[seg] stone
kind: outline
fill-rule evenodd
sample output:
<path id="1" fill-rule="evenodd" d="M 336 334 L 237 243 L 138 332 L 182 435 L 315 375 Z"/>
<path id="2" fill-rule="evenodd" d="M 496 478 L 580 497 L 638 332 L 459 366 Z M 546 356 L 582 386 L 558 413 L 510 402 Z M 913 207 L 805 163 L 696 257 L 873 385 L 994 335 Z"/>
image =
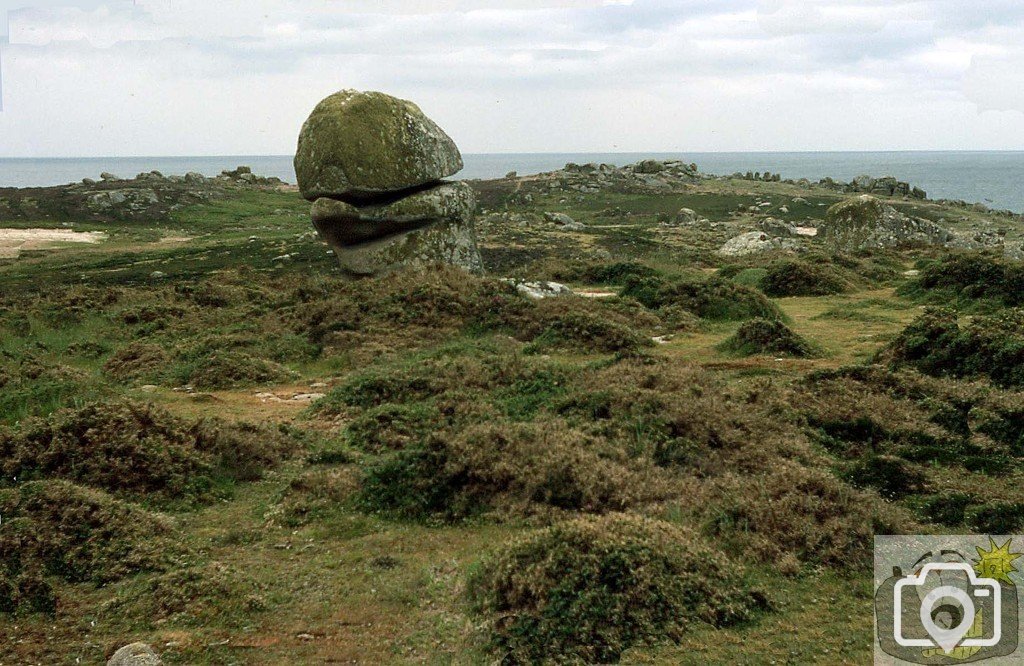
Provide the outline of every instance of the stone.
<path id="1" fill-rule="evenodd" d="M 334 226 L 317 227 L 321 236 L 331 245 L 345 275 L 352 278 L 375 277 L 395 271 L 407 266 L 421 267 L 437 263 L 444 263 L 460 267 L 472 273 L 483 273 L 483 266 L 476 240 L 474 225 L 470 217 L 456 220 L 446 220 L 409 231 L 395 233 L 354 244 L 348 241 L 349 235 L 336 236 Z"/>
<path id="2" fill-rule="evenodd" d="M 116 651 L 107 663 L 107 666 L 162 666 L 163 663 L 159 656 L 148 644 L 137 642 L 123 647 Z"/>
<path id="3" fill-rule="evenodd" d="M 97 183 L 94 179 L 90 178 L 83 178 L 82 183 L 83 185 L 88 187 L 95 186 Z"/>
<path id="4" fill-rule="evenodd" d="M 825 221 L 819 228 L 818 237 L 836 249 L 847 251 L 866 249 L 891 248 L 915 245 L 947 245 L 955 239 L 954 235 L 935 223 L 927 220 L 910 218 L 870 195 L 861 195 L 836 204 L 826 212 Z"/>
<path id="5" fill-rule="evenodd" d="M 779 237 L 796 237 L 800 235 L 796 227 L 793 225 L 778 219 L 769 217 L 763 220 L 759 225 L 764 232 L 772 236 Z"/>
<path id="6" fill-rule="evenodd" d="M 325 197 L 365 199 L 426 185 L 455 174 L 463 168 L 463 159 L 454 141 L 413 103 L 381 93 L 343 90 L 328 97 L 319 103 L 302 127 L 294 163 L 300 191 L 310 201 Z"/>
<path id="7" fill-rule="evenodd" d="M 697 214 L 694 210 L 687 208 L 682 208 L 677 213 L 674 220 L 675 224 L 680 225 L 691 225 L 697 223 L 699 218 Z"/>
<path id="8" fill-rule="evenodd" d="M 100 176 L 101 180 L 106 181 L 118 180 L 118 177 L 111 173 L 107 172 L 103 172 Z"/>
<path id="9" fill-rule="evenodd" d="M 635 166 L 635 172 L 641 174 L 656 174 L 665 170 L 665 164 L 659 161 L 651 159 L 647 159 L 637 163 Z"/>
<path id="10" fill-rule="evenodd" d="M 548 212 L 544 214 L 545 220 L 567 230 L 580 230 L 586 227 L 583 224 L 578 222 L 568 215 L 561 213 L 554 213 Z"/>
<path id="11" fill-rule="evenodd" d="M 357 244 L 392 234 L 412 231 L 438 222 L 464 220 L 471 217 L 475 208 L 475 196 L 469 185 L 459 182 L 441 184 L 389 202 L 359 206 L 335 199 L 321 198 L 313 202 L 312 217 L 314 225 L 323 237 L 328 228 L 332 237 L 347 244 Z"/>
<path id="12" fill-rule="evenodd" d="M 776 250 L 794 250 L 800 247 L 799 242 L 793 239 L 785 239 L 772 237 L 765 233 L 756 231 L 742 234 L 730 240 L 717 251 L 720 256 L 735 257 L 749 255 Z"/>
<path id="13" fill-rule="evenodd" d="M 519 293 L 527 297 L 535 300 L 539 300 L 547 298 L 571 295 L 575 292 L 565 285 L 559 283 L 547 281 L 526 281 L 510 279 L 503 279 L 502 281 L 514 286 Z"/>
<path id="14" fill-rule="evenodd" d="M 184 181 L 189 184 L 204 184 L 207 182 L 207 178 L 203 175 L 199 173 L 195 172 L 190 172 L 185 174 Z"/>

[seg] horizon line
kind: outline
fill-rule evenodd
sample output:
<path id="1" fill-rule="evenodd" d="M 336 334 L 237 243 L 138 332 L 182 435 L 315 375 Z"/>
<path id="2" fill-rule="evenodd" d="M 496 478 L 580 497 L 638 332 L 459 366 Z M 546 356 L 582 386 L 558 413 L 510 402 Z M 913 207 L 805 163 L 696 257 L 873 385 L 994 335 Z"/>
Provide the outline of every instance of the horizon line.
<path id="1" fill-rule="evenodd" d="M 513 156 L 518 155 L 541 156 L 574 155 L 670 155 L 703 154 L 707 155 L 724 154 L 873 154 L 885 153 L 892 154 L 977 153 L 1024 153 L 1024 148 L 1019 149 L 895 149 L 873 150 L 677 150 L 645 151 L 641 150 L 617 151 L 560 151 L 526 152 L 505 151 L 495 152 L 462 152 L 468 156 Z M 0 160 L 83 160 L 130 159 L 216 158 L 256 157 L 291 158 L 292 154 L 266 153 L 225 153 L 223 154 L 197 154 L 105 155 L 49 156 L 0 156 Z"/>

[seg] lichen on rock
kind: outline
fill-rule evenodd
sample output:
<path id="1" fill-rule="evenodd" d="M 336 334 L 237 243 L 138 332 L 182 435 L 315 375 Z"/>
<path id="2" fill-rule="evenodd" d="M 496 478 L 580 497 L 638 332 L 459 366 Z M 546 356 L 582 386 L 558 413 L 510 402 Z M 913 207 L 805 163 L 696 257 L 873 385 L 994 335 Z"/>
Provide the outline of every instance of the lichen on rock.
<path id="1" fill-rule="evenodd" d="M 464 167 L 461 155 L 453 140 L 414 104 L 382 93 L 343 90 L 321 101 L 306 121 L 301 131 L 294 163 L 299 186 L 303 196 L 310 200 L 325 197 L 346 197 L 363 198 L 418 187 L 455 174 Z"/>

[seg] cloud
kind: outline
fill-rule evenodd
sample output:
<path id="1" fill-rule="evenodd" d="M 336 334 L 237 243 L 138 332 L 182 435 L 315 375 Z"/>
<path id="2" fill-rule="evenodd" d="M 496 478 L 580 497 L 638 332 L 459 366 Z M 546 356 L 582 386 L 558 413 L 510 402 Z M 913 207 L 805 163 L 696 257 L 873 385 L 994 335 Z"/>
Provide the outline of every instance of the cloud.
<path id="1" fill-rule="evenodd" d="M 101 0 L 5 3 L 11 11 L 9 44 L 0 46 L 4 80 L 0 133 L 0 155 L 289 152 L 304 115 L 324 95 L 343 87 L 381 89 L 417 100 L 470 151 L 517 150 L 830 149 L 996 147 L 1024 147 L 1024 116 L 1001 118 L 997 135 L 978 109 L 1024 109 L 1018 72 L 1024 72 L 1024 2 L 1001 0 L 975 2 L 969 14 L 954 0 L 437 0 L 430 2 L 403 0 Z"/>

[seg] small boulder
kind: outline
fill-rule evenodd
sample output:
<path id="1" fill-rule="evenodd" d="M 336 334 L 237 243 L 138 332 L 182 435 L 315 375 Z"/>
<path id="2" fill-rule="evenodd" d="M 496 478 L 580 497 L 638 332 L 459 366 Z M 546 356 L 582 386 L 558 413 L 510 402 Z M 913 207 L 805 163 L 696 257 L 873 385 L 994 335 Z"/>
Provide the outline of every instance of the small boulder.
<path id="1" fill-rule="evenodd" d="M 754 231 L 742 234 L 731 239 L 716 252 L 721 256 L 734 257 L 743 256 L 776 250 L 793 250 L 800 247 L 799 242 L 793 239 L 785 239 L 772 237 L 763 232 Z"/>
<path id="2" fill-rule="evenodd" d="M 159 656 L 148 644 L 137 642 L 123 647 L 116 651 L 112 657 L 107 661 L 107 666 L 162 666 L 163 663 Z"/>
<path id="3" fill-rule="evenodd" d="M 674 220 L 675 224 L 680 225 L 692 225 L 698 223 L 699 217 L 694 210 L 687 208 L 682 208 L 677 213 Z"/>

